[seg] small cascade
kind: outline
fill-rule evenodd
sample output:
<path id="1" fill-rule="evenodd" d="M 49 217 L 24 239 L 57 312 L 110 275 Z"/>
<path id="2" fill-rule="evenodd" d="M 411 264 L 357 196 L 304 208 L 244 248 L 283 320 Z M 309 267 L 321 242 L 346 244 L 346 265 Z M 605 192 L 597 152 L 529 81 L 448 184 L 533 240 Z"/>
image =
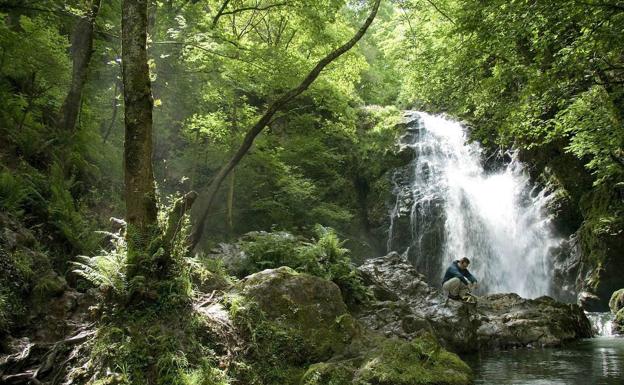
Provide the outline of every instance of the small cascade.
<path id="1" fill-rule="evenodd" d="M 614 322 L 614 315 L 609 312 L 585 312 L 592 326 L 593 331 L 596 336 L 610 337 L 614 336 L 613 330 Z"/>
<path id="2" fill-rule="evenodd" d="M 497 172 L 486 172 L 482 164 L 482 151 L 478 143 L 468 143 L 465 129 L 458 122 L 421 112 L 406 112 L 407 132 L 401 144 L 414 152 L 414 159 L 407 168 L 397 171 L 394 178 L 395 203 L 390 213 L 388 250 L 406 254 L 409 260 L 434 284 L 439 283 L 447 264 L 464 256 L 473 260 L 470 269 L 479 280 L 481 293 L 514 292 L 524 297 L 536 297 L 550 293 L 552 266 L 550 254 L 561 241 L 552 234 L 546 208 L 549 197 L 546 192 L 533 190 L 522 165 L 512 154 L 512 162 Z"/>

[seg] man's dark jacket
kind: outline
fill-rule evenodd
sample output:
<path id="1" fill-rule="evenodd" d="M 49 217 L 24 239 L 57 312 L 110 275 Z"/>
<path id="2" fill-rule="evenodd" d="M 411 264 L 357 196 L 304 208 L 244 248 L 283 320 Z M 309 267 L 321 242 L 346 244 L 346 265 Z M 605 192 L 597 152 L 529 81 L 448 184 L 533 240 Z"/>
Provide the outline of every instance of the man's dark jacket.
<path id="1" fill-rule="evenodd" d="M 476 278 L 466 269 L 462 269 L 458 266 L 459 260 L 455 260 L 448 268 L 444 276 L 442 284 L 451 279 L 456 277 L 460 279 L 466 286 L 470 282 L 475 283 L 477 282 Z"/>

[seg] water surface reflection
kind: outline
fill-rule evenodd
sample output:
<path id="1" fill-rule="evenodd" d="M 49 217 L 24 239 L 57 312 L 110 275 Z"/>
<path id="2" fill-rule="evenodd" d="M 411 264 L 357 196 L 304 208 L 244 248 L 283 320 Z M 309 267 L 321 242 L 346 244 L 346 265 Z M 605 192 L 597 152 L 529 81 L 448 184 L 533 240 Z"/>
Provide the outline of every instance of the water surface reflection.
<path id="1" fill-rule="evenodd" d="M 624 338 L 606 337 L 600 337 L 576 342 L 560 349 L 522 349 L 500 352 L 487 352 L 464 357 L 465 361 L 472 367 L 475 373 L 475 384 L 502 385 L 559 385 L 624 385 Z"/>

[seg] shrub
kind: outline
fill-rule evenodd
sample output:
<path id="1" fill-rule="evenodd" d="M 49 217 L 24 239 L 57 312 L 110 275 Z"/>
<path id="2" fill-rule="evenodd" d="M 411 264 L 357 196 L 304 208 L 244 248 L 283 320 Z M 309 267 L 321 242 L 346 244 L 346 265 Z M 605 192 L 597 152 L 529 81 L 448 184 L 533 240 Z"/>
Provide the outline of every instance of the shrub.
<path id="1" fill-rule="evenodd" d="M 0 293 L 0 335 L 4 334 L 7 330 L 9 325 L 9 310 L 7 302 L 7 297 L 5 293 L 1 292 Z"/>
<path id="2" fill-rule="evenodd" d="M 365 302 L 370 296 L 351 260 L 349 249 L 343 247 L 345 241 L 341 241 L 334 230 L 317 224 L 315 228 L 316 239 L 309 243 L 285 232 L 255 233 L 249 236 L 243 241 L 242 246 L 248 259 L 242 272 L 246 275 L 263 269 L 287 266 L 298 271 L 321 277 L 334 282 L 339 286 L 346 302 L 352 304 Z"/>
<path id="3" fill-rule="evenodd" d="M 109 292 L 117 296 L 121 296 L 125 295 L 127 291 L 126 268 L 126 243 L 124 238 L 121 234 L 105 233 L 110 237 L 112 246 L 111 250 L 102 250 L 101 254 L 92 257 L 84 256 L 79 256 L 77 261 L 72 263 L 74 267 L 73 272 L 84 278 L 95 286 L 100 288 L 104 292 Z"/>
<path id="4" fill-rule="evenodd" d="M 29 197 L 35 193 L 33 186 L 25 179 L 13 174 L 9 171 L 4 169 L 0 171 L 0 209 L 5 212 L 21 215 L 23 211 L 22 209 L 22 205 Z"/>

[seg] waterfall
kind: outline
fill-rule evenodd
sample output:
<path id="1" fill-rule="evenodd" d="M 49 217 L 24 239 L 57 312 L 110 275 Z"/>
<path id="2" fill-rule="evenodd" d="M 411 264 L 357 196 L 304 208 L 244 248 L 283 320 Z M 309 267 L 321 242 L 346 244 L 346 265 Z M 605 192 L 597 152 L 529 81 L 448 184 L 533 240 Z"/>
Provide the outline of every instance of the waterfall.
<path id="1" fill-rule="evenodd" d="M 545 207 L 549 197 L 545 192 L 532 189 L 521 163 L 512 155 L 512 161 L 499 171 L 486 172 L 482 164 L 482 151 L 478 143 L 467 142 L 466 131 L 459 123 L 440 116 L 411 111 L 406 113 L 407 131 L 400 144 L 412 150 L 415 157 L 408 167 L 395 173 L 394 184 L 395 203 L 390 215 L 388 250 L 403 252 L 432 283 L 439 284 L 446 267 L 455 259 L 467 256 L 472 261 L 470 269 L 480 282 L 480 293 L 511 292 L 531 298 L 550 293 L 551 271 L 550 253 L 561 241 L 552 233 Z"/>
<path id="2" fill-rule="evenodd" d="M 615 317 L 612 313 L 608 312 L 585 312 L 592 326 L 593 331 L 596 336 L 610 337 L 614 335 L 613 330 L 614 323 L 613 322 Z"/>

